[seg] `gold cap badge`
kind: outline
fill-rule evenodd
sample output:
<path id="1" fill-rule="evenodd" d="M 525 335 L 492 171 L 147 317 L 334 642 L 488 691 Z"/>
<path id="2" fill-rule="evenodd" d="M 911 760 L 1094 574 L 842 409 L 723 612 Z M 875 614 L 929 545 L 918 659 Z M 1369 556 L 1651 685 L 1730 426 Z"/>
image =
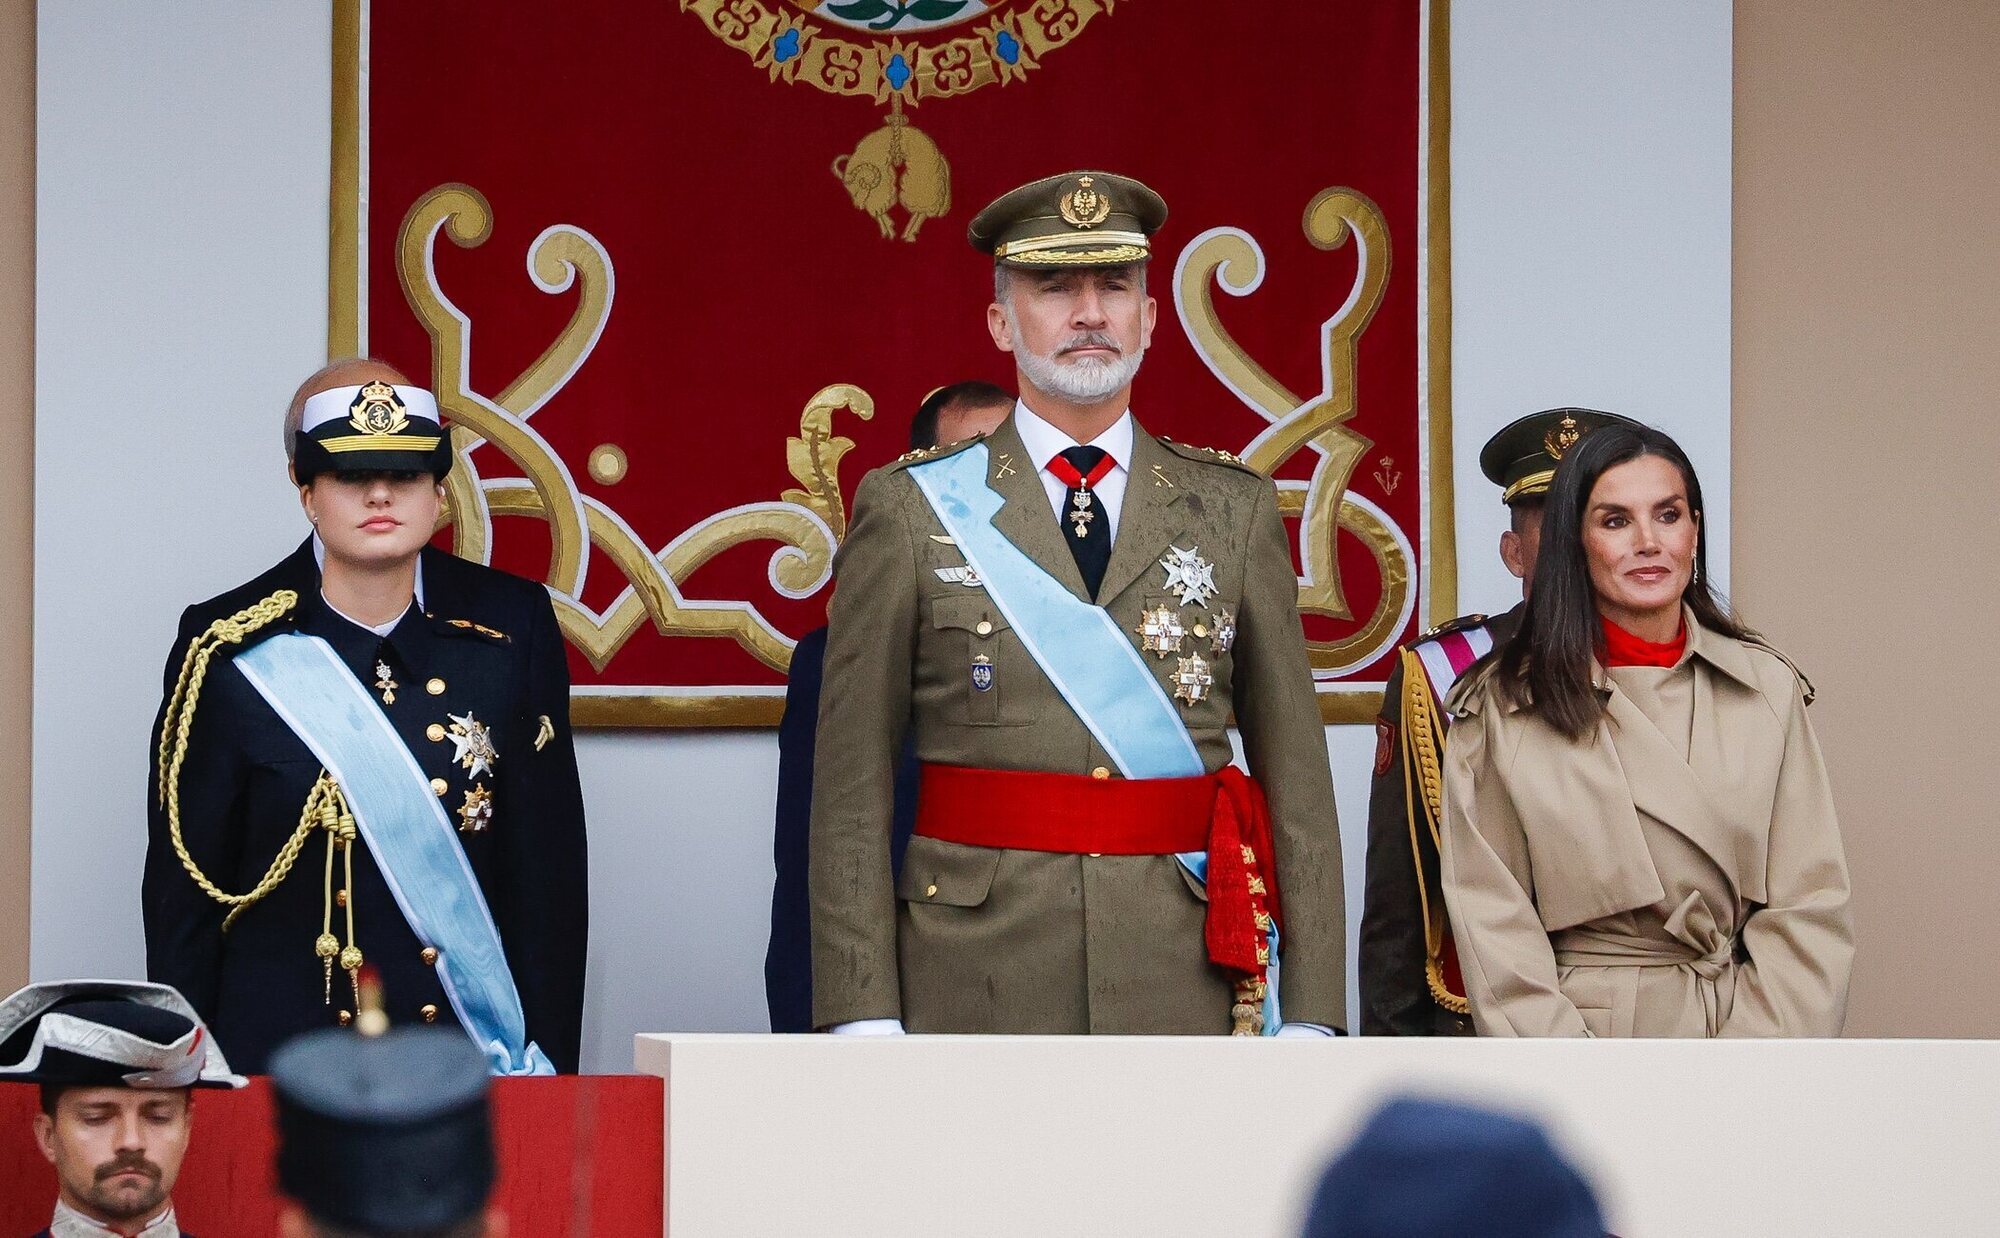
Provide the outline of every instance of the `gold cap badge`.
<path id="1" fill-rule="evenodd" d="M 1078 229 L 1089 229 L 1101 224 L 1109 217 L 1112 208 L 1109 197 L 1094 188 L 1094 178 L 1086 174 L 1079 178 L 1078 187 L 1059 198 L 1059 213 L 1065 222 Z"/>
<path id="2" fill-rule="evenodd" d="M 408 422 L 405 406 L 392 385 L 377 380 L 361 386 L 350 408 L 350 424 L 358 431 L 365 434 L 399 434 L 407 428 Z"/>
<path id="3" fill-rule="evenodd" d="M 1548 455 L 1559 462 L 1566 452 L 1580 440 L 1581 434 L 1578 424 L 1573 415 L 1565 413 L 1559 423 L 1544 435 L 1543 444 Z"/>

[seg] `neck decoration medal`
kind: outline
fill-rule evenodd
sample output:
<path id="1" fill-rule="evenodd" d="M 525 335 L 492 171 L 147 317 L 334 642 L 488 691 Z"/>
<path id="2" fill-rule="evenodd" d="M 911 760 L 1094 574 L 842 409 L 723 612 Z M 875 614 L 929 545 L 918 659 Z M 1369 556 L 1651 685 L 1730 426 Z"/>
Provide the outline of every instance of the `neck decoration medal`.
<path id="1" fill-rule="evenodd" d="M 390 668 L 385 660 L 378 660 L 376 668 L 377 676 L 374 686 L 380 693 L 384 705 L 393 705 L 395 698 L 395 690 L 399 685 L 393 679 Z"/>
<path id="2" fill-rule="evenodd" d="M 1116 460 L 1107 453 L 1086 476 L 1060 454 L 1052 458 L 1047 467 L 1055 477 L 1073 489 L 1070 499 L 1071 509 L 1066 518 L 1071 522 L 1074 537 L 1081 540 L 1087 536 L 1088 525 L 1095 518 L 1092 489 L 1105 478 L 1116 464 Z"/>

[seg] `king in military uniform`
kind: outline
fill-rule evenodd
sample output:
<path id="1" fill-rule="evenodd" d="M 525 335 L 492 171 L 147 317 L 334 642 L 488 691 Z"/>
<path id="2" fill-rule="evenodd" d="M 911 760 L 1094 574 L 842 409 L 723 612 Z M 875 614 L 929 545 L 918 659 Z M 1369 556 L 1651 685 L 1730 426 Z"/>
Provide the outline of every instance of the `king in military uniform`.
<path id="1" fill-rule="evenodd" d="M 1402 649 L 1387 684 L 1377 723 L 1377 744 L 1370 801 L 1364 904 L 1358 953 L 1363 1035 L 1470 1035 L 1472 1026 L 1439 884 L 1442 746 L 1449 717 L 1441 703 L 1452 685 L 1472 664 L 1519 629 L 1522 605 L 1496 616 L 1468 615 L 1438 626 Z M 1520 418 L 1497 433 L 1482 449 L 1479 466 L 1509 509 L 1510 527 L 1501 537 L 1499 552 L 1509 571 L 1521 580 L 1524 599 L 1532 581 L 1539 544 L 1543 505 L 1559 461 L 1584 434 L 1609 422 L 1631 423 L 1615 414 L 1580 408 L 1558 408 Z"/>
<path id="2" fill-rule="evenodd" d="M 1166 204 L 1142 183 L 1094 170 L 1047 178 L 1007 193 L 973 219 L 970 241 L 996 263 L 989 333 L 1016 361 L 1020 400 L 994 434 L 909 456 L 864 478 L 838 564 L 825 664 L 811 828 L 814 1021 L 837 1032 L 1329 1034 L 1345 1022 L 1341 861 L 1330 772 L 1297 609 L 1297 579 L 1271 481 L 1228 454 L 1150 436 L 1130 413 L 1131 387 L 1157 320 L 1145 268 Z M 894 772 L 907 730 L 921 767 L 917 822 L 899 874 L 889 864 Z M 1231 713 L 1242 735 L 1250 776 L 1231 766 Z"/>
<path id="3" fill-rule="evenodd" d="M 165 699 L 155 730 L 143 905 L 150 977 L 177 987 L 252 1073 L 290 1036 L 353 1018 L 357 974 L 364 961 L 379 969 L 404 1021 L 463 1027 L 498 1074 L 577 1069 L 587 921 L 584 816 L 569 726 L 566 658 L 550 600 L 539 585 L 430 548 L 453 455 L 433 397 L 385 365 L 360 359 L 328 366 L 299 389 L 285 428 L 293 478 L 315 532 L 288 557 L 253 581 L 186 610 L 164 675 Z"/>

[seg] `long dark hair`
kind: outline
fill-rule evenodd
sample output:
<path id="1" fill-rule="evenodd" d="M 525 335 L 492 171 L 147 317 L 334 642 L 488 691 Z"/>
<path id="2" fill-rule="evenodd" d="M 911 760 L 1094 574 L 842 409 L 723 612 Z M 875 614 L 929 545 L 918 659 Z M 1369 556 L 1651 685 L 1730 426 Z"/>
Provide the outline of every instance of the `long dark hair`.
<path id="1" fill-rule="evenodd" d="M 1703 517 L 1704 506 L 1699 478 L 1683 449 L 1669 435 L 1648 426 L 1611 424 L 1587 433 L 1566 455 L 1557 470 L 1547 499 L 1536 567 L 1521 627 L 1500 651 L 1497 661 L 1498 690 L 1509 700 L 1531 709 L 1569 738 L 1579 741 L 1592 732 L 1604 710 L 1591 678 L 1591 661 L 1603 656 L 1603 635 L 1583 539 L 1585 510 L 1598 479 L 1611 468 L 1645 456 L 1660 456 L 1680 471 L 1691 515 Z M 1682 598 L 1704 627 L 1738 639 L 1756 639 L 1712 588 L 1706 561 L 1706 518 L 1702 518 L 1696 550 L 1695 573 Z"/>

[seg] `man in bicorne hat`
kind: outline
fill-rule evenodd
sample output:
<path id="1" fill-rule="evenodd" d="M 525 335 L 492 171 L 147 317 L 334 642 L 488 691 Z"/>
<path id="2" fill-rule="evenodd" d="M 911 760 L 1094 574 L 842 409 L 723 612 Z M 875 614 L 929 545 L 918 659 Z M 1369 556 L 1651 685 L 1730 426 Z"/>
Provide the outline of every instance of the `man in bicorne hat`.
<path id="1" fill-rule="evenodd" d="M 189 1144 L 193 1087 L 243 1087 L 190 1005 L 171 987 L 137 982 L 82 980 L 32 984 L 0 1001 L 0 1082 L 35 1083 L 41 1089 L 41 1112 L 34 1117 L 35 1140 L 56 1170 L 58 1194 L 52 1223 L 35 1238 L 192 1238 L 179 1228 L 171 1195 Z"/>
<path id="2" fill-rule="evenodd" d="M 1016 363 L 1019 400 L 995 433 L 909 456 L 864 478 L 837 565 L 825 664 L 811 828 L 814 1023 L 838 1032 L 1168 1033 L 1329 1035 L 1345 1022 L 1341 859 L 1326 746 L 1297 609 L 1298 580 L 1272 482 L 1227 453 L 1169 442 L 1142 430 L 1131 411 L 1132 386 L 1158 318 L 1145 270 L 1167 207 L 1145 184 L 1104 171 L 1080 171 L 1035 181 L 998 198 L 971 222 L 970 241 L 995 264 L 989 335 Z M 917 821 L 899 874 L 889 864 L 894 774 L 907 731 L 921 766 Z M 1231 765 L 1231 716 L 1240 728 L 1251 777 Z M 1268 978 L 1276 947 L 1282 1005 Z"/>
<path id="3" fill-rule="evenodd" d="M 1466 1035 L 1473 1031 L 1439 884 L 1438 824 L 1441 810 L 1441 749 L 1449 716 L 1441 705 L 1446 693 L 1466 668 L 1519 629 L 1523 603 L 1499 615 L 1470 614 L 1437 626 L 1400 650 L 1379 711 L 1369 820 L 1364 903 L 1358 954 L 1363 1035 Z M 1584 435 L 1606 423 L 1631 423 L 1617 414 L 1567 406 L 1517 418 L 1493 436 L 1480 452 L 1480 468 L 1509 510 L 1509 527 L 1500 537 L 1499 554 L 1527 597 L 1537 559 L 1544 503 L 1560 458 Z"/>

